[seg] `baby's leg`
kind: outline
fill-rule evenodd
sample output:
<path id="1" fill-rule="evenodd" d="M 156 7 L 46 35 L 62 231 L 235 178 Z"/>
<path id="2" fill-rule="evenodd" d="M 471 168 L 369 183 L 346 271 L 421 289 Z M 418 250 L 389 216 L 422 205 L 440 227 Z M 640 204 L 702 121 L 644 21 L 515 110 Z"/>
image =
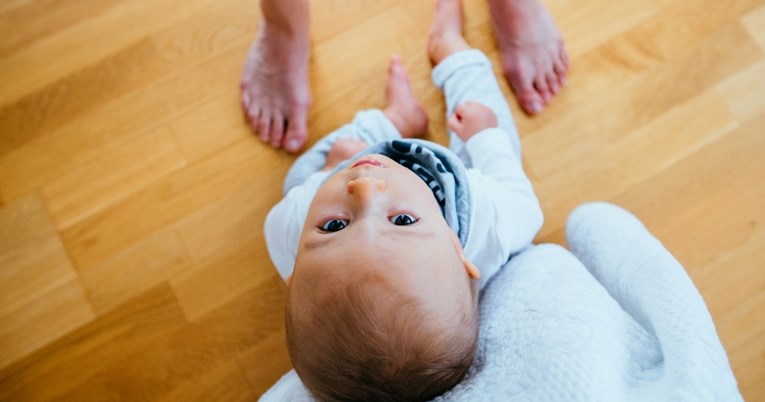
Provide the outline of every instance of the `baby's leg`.
<path id="1" fill-rule="evenodd" d="M 490 62 L 482 52 L 469 46 L 462 36 L 462 8 L 459 0 L 438 0 L 436 4 L 436 13 L 431 29 L 428 46 L 429 55 L 436 65 L 432 75 L 434 83 L 444 91 L 447 105 L 447 118 L 452 115 L 456 106 L 467 101 L 475 101 L 490 107 L 497 116 L 498 126 L 508 132 L 516 154 L 520 160 L 520 142 L 517 129 L 508 105 L 498 85 Z M 450 132 L 450 148 L 464 158 L 462 141 L 452 132 Z"/>
<path id="2" fill-rule="evenodd" d="M 390 63 L 386 85 L 386 106 L 383 110 L 373 109 L 358 112 L 352 122 L 341 127 L 321 139 L 312 147 L 296 160 L 285 178 L 284 190 L 285 194 L 293 187 L 302 183 L 312 174 L 323 169 L 325 165 L 327 155 L 335 142 L 342 138 L 353 138 L 362 140 L 369 145 L 382 141 L 396 139 L 403 137 L 408 138 L 419 136 L 426 132 L 428 119 L 423 107 L 412 92 L 409 80 L 398 56 L 393 56 Z"/>

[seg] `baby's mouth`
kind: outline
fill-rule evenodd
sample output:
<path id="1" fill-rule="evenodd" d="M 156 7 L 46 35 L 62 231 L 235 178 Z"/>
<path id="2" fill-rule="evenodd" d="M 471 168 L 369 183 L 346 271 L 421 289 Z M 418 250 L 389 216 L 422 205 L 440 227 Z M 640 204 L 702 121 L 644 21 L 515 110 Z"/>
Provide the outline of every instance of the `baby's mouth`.
<path id="1" fill-rule="evenodd" d="M 362 159 L 353 164 L 351 168 L 355 168 L 364 165 L 371 165 L 376 167 L 385 168 L 385 166 L 380 162 L 375 160 L 369 159 Z"/>

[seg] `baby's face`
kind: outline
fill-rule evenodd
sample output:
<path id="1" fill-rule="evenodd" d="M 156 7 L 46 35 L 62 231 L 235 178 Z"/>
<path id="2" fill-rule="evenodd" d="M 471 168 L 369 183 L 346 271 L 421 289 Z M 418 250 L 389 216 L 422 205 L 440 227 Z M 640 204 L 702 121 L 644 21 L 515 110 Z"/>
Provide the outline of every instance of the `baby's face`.
<path id="1" fill-rule="evenodd" d="M 461 286 L 470 286 L 469 276 L 477 276 L 477 272 L 466 260 L 458 241 L 445 221 L 435 198 L 426 183 L 408 169 L 382 155 L 365 155 L 351 162 L 348 168 L 338 172 L 327 180 L 317 192 L 309 209 L 301 237 L 294 273 L 295 280 L 301 276 L 310 277 L 317 275 L 324 277 L 351 278 L 360 271 L 371 271 L 416 294 L 438 297 Z"/>

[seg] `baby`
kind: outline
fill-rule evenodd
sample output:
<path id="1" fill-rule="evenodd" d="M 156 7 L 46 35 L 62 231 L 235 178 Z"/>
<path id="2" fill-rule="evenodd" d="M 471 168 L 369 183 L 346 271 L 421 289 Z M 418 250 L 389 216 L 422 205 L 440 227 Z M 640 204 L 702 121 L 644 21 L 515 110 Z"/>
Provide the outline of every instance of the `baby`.
<path id="1" fill-rule="evenodd" d="M 386 108 L 359 112 L 351 123 L 326 136 L 296 162 L 285 180 L 285 197 L 270 211 L 265 224 L 265 235 L 270 257 L 287 283 L 286 331 L 290 359 L 302 382 L 317 399 L 337 401 L 415 401 L 432 399 L 453 387 L 464 377 L 473 359 L 478 337 L 477 291 L 514 254 L 530 244 L 543 223 L 540 206 L 520 162 L 520 143 L 511 113 L 495 79 L 489 60 L 479 50 L 471 49 L 462 36 L 462 12 L 459 0 L 438 0 L 427 51 L 435 65 L 432 79 L 445 93 L 451 149 L 413 138 L 425 132 L 428 118 L 413 93 L 401 61 L 395 56 L 391 59 L 386 87 Z"/>

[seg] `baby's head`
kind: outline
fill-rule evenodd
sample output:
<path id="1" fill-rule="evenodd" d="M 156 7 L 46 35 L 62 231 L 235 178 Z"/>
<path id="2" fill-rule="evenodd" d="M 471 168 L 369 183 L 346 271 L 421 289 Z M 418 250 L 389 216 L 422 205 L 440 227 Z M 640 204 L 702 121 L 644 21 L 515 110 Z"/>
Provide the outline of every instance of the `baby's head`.
<path id="1" fill-rule="evenodd" d="M 287 337 L 289 353 L 294 367 L 305 385 L 320 400 L 428 400 L 448 390 L 462 379 L 470 365 L 476 348 L 478 329 L 475 281 L 479 273 L 466 259 L 458 240 L 446 223 L 430 188 L 410 170 L 383 155 L 365 155 L 328 179 L 316 194 L 308 212 L 287 297 Z"/>

